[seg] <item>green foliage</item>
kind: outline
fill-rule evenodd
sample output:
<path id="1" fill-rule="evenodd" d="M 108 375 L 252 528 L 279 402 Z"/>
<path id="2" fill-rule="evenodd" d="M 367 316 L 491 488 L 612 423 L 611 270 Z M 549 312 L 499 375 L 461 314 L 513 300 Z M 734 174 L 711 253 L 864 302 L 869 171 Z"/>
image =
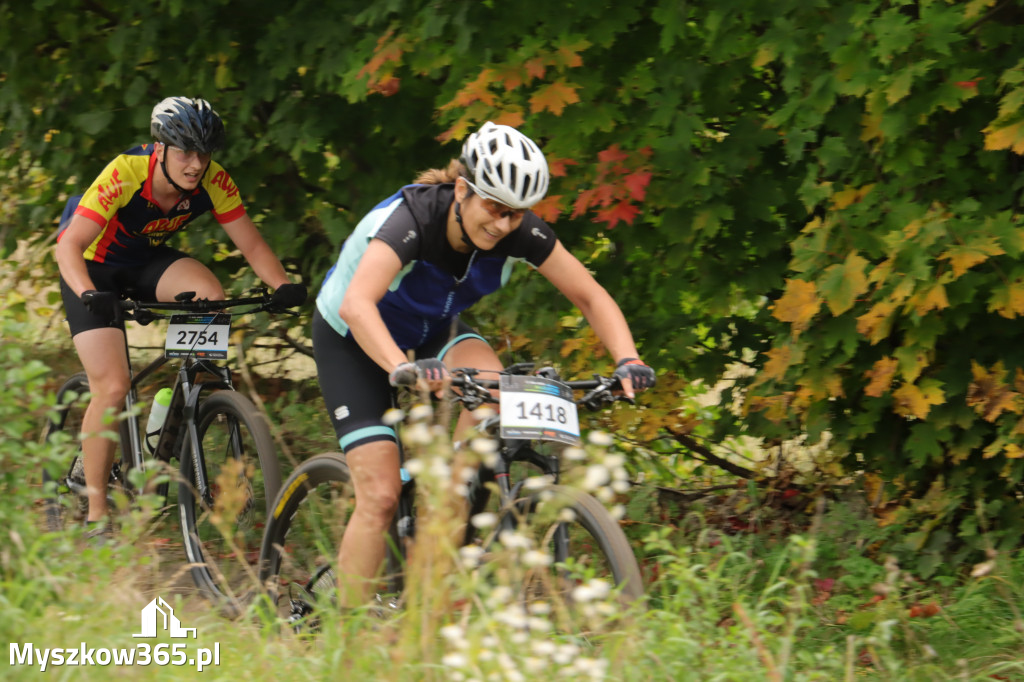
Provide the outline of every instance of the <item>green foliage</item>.
<path id="1" fill-rule="evenodd" d="M 760 371 L 730 390 L 746 399 L 742 414 L 722 409 L 713 430 L 718 440 L 742 432 L 768 443 L 827 434 L 849 466 L 879 473 L 912 509 L 901 518 L 913 531 L 903 552 L 920 555 L 925 574 L 949 559 L 1019 542 L 1024 525 L 1019 488 L 1024 481 L 1022 352 L 1012 330 L 1024 312 L 1024 244 L 1019 233 L 1024 143 L 1024 64 L 1019 57 L 1024 11 L 1019 0 L 780 2 L 489 3 L 400 0 L 372 4 L 211 0 L 201 4 L 128 0 L 117 11 L 56 0 L 24 11 L 0 2 L 0 48 L 5 56 L 0 93 L 0 173 L 17 184 L 5 192 L 0 237 L 9 253 L 16 239 L 49 235 L 64 195 L 83 186 L 115 152 L 145 139 L 150 105 L 168 94 L 202 95 L 225 115 L 230 143 L 223 157 L 273 248 L 314 287 L 322 279 L 339 244 L 366 209 L 424 168 L 446 164 L 466 132 L 488 119 L 517 125 L 544 145 L 555 176 L 550 197 L 538 208 L 622 304 L 647 361 L 663 371 L 660 390 L 633 437 L 649 443 L 678 426 L 676 408 L 688 380 L 716 381 L 737 361 Z M 514 352 L 558 358 L 573 367 L 606 361 L 547 284 L 517 276 L 516 285 L 475 316 Z M 237 255 L 220 251 L 219 273 L 248 284 Z M 193 229 L 188 244 L 200 255 L 221 241 L 212 230 Z"/>

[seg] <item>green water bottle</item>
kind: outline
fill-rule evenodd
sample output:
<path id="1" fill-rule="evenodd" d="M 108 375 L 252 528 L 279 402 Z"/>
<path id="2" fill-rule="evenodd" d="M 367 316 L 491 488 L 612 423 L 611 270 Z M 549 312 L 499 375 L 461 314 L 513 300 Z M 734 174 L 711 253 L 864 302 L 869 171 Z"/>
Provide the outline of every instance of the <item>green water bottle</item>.
<path id="1" fill-rule="evenodd" d="M 145 434 L 145 441 L 146 447 L 150 454 L 155 454 L 155 450 L 159 440 L 159 435 L 167 416 L 170 406 L 173 394 L 173 390 L 165 387 L 160 389 L 156 394 L 154 398 L 152 408 L 146 425 Z"/>

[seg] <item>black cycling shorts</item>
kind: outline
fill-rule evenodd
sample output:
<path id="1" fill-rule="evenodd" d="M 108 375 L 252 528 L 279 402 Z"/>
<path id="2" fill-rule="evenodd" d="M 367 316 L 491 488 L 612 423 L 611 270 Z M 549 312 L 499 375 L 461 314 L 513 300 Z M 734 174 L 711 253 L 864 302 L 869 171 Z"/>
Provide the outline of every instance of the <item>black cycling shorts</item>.
<path id="1" fill-rule="evenodd" d="M 312 341 L 320 388 L 342 451 L 376 441 L 397 441 L 394 428 L 383 423 L 382 417 L 394 404 L 394 389 L 390 386 L 388 374 L 365 353 L 350 333 L 342 337 L 315 309 L 312 324 Z M 472 338 L 487 342 L 464 322 L 458 319 L 452 332 L 438 334 L 415 350 L 415 357 L 420 359 L 434 357 L 442 360 L 449 349 L 457 343 Z"/>
<path id="2" fill-rule="evenodd" d="M 171 264 L 189 255 L 167 246 L 161 246 L 152 248 L 152 256 L 146 264 L 134 266 L 117 266 L 90 261 L 86 262 L 88 273 L 97 291 L 111 291 L 121 294 L 128 294 L 143 301 L 155 301 L 157 283 Z M 123 328 L 123 322 L 116 323 L 111 319 L 96 315 L 89 311 L 61 276 L 60 287 L 66 314 L 72 336 L 93 329 L 111 327 Z"/>

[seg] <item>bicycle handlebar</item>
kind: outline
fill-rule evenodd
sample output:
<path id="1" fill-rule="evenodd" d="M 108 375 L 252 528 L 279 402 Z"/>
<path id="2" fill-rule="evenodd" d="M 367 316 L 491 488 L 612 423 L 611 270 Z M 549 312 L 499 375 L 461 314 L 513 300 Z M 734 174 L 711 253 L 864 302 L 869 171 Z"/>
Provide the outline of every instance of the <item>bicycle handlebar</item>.
<path id="1" fill-rule="evenodd" d="M 619 401 L 634 403 L 634 400 L 622 394 L 617 394 L 613 392 L 622 388 L 618 377 L 612 376 L 606 377 L 595 374 L 592 379 L 563 381 L 552 368 L 542 368 L 536 372 L 537 376 L 559 381 L 574 391 L 589 391 L 581 397 L 575 400 L 576 404 L 585 407 L 589 410 L 596 411 L 608 404 Z M 473 409 L 487 403 L 497 403 L 500 401 L 490 393 L 490 389 L 500 388 L 500 381 L 492 379 L 479 379 L 475 377 L 481 370 L 473 368 L 455 368 L 450 370 L 452 375 L 451 386 L 463 389 L 463 394 L 455 396 L 455 400 Z M 517 363 L 498 373 L 509 375 L 529 375 L 535 363 Z"/>
<path id="2" fill-rule="evenodd" d="M 144 325 L 154 320 L 168 318 L 169 315 L 154 311 L 180 311 L 198 313 L 219 312 L 231 308 L 248 305 L 253 305 L 257 307 L 242 312 L 249 313 L 271 310 L 273 303 L 272 296 L 264 289 L 258 289 L 260 295 L 223 300 L 194 299 L 195 292 L 183 292 L 177 295 L 175 301 L 151 302 L 143 302 L 129 297 L 119 301 L 120 310 L 125 320 L 133 320 L 140 324 Z M 291 312 L 282 310 L 274 312 Z"/>

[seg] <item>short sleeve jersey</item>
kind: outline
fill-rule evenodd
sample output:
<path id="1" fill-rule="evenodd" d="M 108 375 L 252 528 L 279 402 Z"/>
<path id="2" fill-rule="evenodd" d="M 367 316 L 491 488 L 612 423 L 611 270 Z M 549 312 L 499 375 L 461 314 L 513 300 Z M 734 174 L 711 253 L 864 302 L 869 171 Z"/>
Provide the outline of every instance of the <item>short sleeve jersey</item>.
<path id="1" fill-rule="evenodd" d="M 84 194 L 69 200 L 57 240 L 62 237 L 72 213 L 87 217 L 104 228 L 84 253 L 85 260 L 121 266 L 131 266 L 145 263 L 152 247 L 160 246 L 173 234 L 180 231 L 202 214 L 210 212 L 221 225 L 230 222 L 246 214 L 239 191 L 229 175 L 218 163 L 212 160 L 199 186 L 190 194 L 181 198 L 169 213 L 165 213 L 153 199 L 153 177 L 159 165 L 153 144 L 136 146 L 121 154 L 108 164 Z"/>
<path id="2" fill-rule="evenodd" d="M 533 212 L 526 212 L 519 226 L 489 251 L 475 250 L 467 254 L 456 251 L 446 237 L 448 211 L 454 199 L 454 184 L 407 186 L 379 204 L 364 217 L 344 244 L 336 264 L 331 268 L 318 295 L 317 306 L 324 319 L 340 334 L 348 335 L 348 326 L 337 314 L 345 292 L 368 245 L 374 239 L 381 239 L 396 252 L 403 266 L 378 305 L 382 317 L 396 343 L 404 350 L 417 348 L 438 333 L 448 329 L 453 318 L 486 295 L 495 291 L 507 282 L 515 264 L 522 261 L 539 268 L 555 248 L 557 239 L 552 229 Z"/>

